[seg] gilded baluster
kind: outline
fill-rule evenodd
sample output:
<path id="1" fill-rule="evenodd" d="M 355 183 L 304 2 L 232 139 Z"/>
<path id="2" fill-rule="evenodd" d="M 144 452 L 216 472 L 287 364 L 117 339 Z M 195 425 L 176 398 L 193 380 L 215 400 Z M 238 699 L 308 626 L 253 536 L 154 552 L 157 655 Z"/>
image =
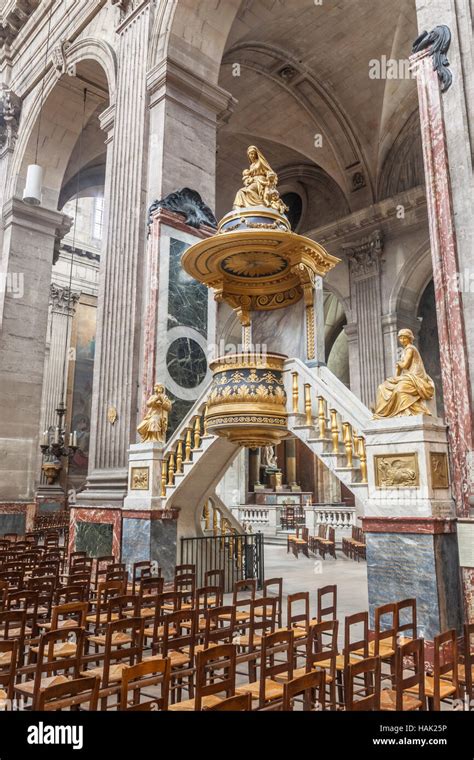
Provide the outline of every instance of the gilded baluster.
<path id="1" fill-rule="evenodd" d="M 358 436 L 358 455 L 360 460 L 361 478 L 361 483 L 368 483 L 367 466 L 367 458 L 365 444 L 365 440 L 363 436 Z"/>
<path id="2" fill-rule="evenodd" d="M 349 469 L 353 467 L 353 445 L 352 438 L 351 427 L 350 423 L 346 422 L 343 425 L 343 438 L 346 455 L 346 465 Z"/>
<path id="3" fill-rule="evenodd" d="M 337 413 L 337 409 L 330 409 L 331 428 L 332 444 L 332 453 L 338 453 L 339 449 L 339 430 Z"/>
<path id="4" fill-rule="evenodd" d="M 319 437 L 320 439 L 324 439 L 326 436 L 326 409 L 325 400 L 323 396 L 318 396 L 318 415 Z"/>
<path id="5" fill-rule="evenodd" d="M 176 473 L 181 473 L 183 470 L 183 443 L 182 439 L 179 439 L 177 444 L 176 461 Z"/>
<path id="6" fill-rule="evenodd" d="M 200 445 L 200 436 L 201 424 L 201 420 L 200 416 L 196 416 L 194 426 L 193 448 L 193 450 L 198 449 L 199 449 Z"/>
<path id="7" fill-rule="evenodd" d="M 293 413 L 298 415 L 299 407 L 299 391 L 298 376 L 298 372 L 294 371 L 296 372 L 292 372 L 292 393 Z"/>
<path id="8" fill-rule="evenodd" d="M 306 426 L 312 426 L 313 423 L 312 414 L 311 387 L 310 384 L 304 384 L 304 401 L 306 420 Z"/>
<path id="9" fill-rule="evenodd" d="M 169 456 L 168 463 L 168 486 L 173 486 L 174 484 L 175 466 L 175 456 L 174 452 L 171 452 Z"/>
<path id="10" fill-rule="evenodd" d="M 206 403 L 203 414 L 203 436 L 207 436 L 208 434 L 207 426 L 208 422 L 207 417 L 207 405 Z"/>
<path id="11" fill-rule="evenodd" d="M 243 557 L 242 544 L 244 539 L 241 535 L 236 537 L 237 547 L 237 565 L 240 570 L 242 567 L 243 561 Z"/>
<path id="12" fill-rule="evenodd" d="M 215 506 L 213 504 L 212 508 L 213 512 L 212 513 L 212 523 L 213 535 L 217 537 L 218 531 L 218 512 Z"/>
<path id="13" fill-rule="evenodd" d="M 192 439 L 192 428 L 188 427 L 186 431 L 185 448 L 185 457 L 184 462 L 187 463 L 191 462 Z"/>
<path id="14" fill-rule="evenodd" d="M 206 501 L 203 508 L 203 516 L 205 523 L 205 530 L 209 532 L 210 526 L 210 516 L 209 501 Z"/>
<path id="15" fill-rule="evenodd" d="M 162 498 L 166 497 L 167 472 L 167 460 L 165 457 L 162 461 L 161 472 L 161 496 Z"/>

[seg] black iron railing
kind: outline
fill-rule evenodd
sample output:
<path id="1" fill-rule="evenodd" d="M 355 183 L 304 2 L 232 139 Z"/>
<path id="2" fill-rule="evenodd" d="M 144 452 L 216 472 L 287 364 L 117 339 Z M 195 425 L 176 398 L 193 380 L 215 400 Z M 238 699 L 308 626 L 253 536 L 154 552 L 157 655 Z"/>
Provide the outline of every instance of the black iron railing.
<path id="1" fill-rule="evenodd" d="M 181 538 L 181 551 L 180 560 L 182 564 L 194 564 L 196 568 L 196 580 L 199 585 L 203 585 L 206 571 L 220 569 L 224 571 L 224 592 L 232 592 L 235 581 L 245 579 L 257 579 L 257 588 L 262 588 L 264 579 L 264 545 L 262 532 L 253 534 L 225 534 L 214 536 L 207 536 L 188 538 Z"/>

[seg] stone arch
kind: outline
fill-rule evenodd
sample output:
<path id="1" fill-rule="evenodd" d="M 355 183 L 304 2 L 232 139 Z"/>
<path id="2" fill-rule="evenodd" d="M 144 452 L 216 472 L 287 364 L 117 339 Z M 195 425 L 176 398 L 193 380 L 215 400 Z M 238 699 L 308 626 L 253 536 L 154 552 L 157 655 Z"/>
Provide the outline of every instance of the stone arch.
<path id="1" fill-rule="evenodd" d="M 49 67 L 44 74 L 43 88 L 40 83 L 25 101 L 16 147 L 7 182 L 7 195 L 21 196 L 26 177 L 27 166 L 34 161 L 38 127 L 41 113 L 41 129 L 38 160 L 45 167 L 43 204 L 51 208 L 57 207 L 64 171 L 82 129 L 83 97 L 83 87 L 73 75 L 59 72 L 50 61 Z M 88 38 L 64 50 L 64 69 L 71 72 L 87 63 L 97 67 L 104 84 L 103 90 L 92 86 L 88 91 L 85 112 L 86 122 L 102 102 L 104 111 L 111 95 L 115 95 L 116 71 L 115 54 L 108 44 Z M 62 148 L 58 152 L 58 141 Z M 68 106 L 65 110 L 65 99 Z"/>
<path id="2" fill-rule="evenodd" d="M 378 196 L 380 200 L 391 197 L 412 187 L 424 184 L 424 173 L 421 136 L 418 107 L 406 121 L 396 137 L 384 161 L 378 180 Z"/>
<path id="3" fill-rule="evenodd" d="M 217 84 L 222 58 L 230 29 L 241 5 L 241 0 L 227 0 L 216 4 L 215 0 L 202 0 L 198 3 L 194 0 L 173 0 L 173 2 L 163 3 L 154 21 L 150 53 L 150 69 L 159 63 L 163 58 L 167 57 L 193 71 L 199 76 L 205 76 L 212 84 Z"/>
<path id="4" fill-rule="evenodd" d="M 394 283 L 389 299 L 389 313 L 403 313 L 416 316 L 421 298 L 426 287 L 433 275 L 432 268 L 429 239 L 427 238 L 403 265 Z"/>

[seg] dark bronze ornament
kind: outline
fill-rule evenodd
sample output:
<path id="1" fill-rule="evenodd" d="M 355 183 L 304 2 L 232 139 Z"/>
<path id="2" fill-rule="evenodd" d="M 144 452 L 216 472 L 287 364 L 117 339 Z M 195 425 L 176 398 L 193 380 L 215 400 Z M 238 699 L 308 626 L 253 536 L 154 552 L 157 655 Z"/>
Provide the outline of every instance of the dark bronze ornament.
<path id="1" fill-rule="evenodd" d="M 433 58 L 433 68 L 436 70 L 441 83 L 441 91 L 446 92 L 452 84 L 452 73 L 449 68 L 449 62 L 447 56 L 447 52 L 451 42 L 451 33 L 449 27 L 445 25 L 437 25 L 430 33 L 423 31 L 417 38 L 413 44 L 412 52 L 417 53 L 430 47 L 430 54 Z"/>

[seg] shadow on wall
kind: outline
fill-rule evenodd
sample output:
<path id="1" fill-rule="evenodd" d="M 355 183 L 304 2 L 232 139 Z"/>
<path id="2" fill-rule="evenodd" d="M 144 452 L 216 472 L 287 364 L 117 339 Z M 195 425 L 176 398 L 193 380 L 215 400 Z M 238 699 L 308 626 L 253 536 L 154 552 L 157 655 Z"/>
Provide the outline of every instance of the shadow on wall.
<path id="1" fill-rule="evenodd" d="M 436 316 L 434 285 L 432 279 L 425 289 L 420 301 L 417 316 L 422 319 L 418 342 L 419 349 L 427 372 L 434 381 L 436 389 L 436 397 L 437 413 L 439 417 L 444 417 L 444 408 L 439 346 L 439 340 Z"/>

